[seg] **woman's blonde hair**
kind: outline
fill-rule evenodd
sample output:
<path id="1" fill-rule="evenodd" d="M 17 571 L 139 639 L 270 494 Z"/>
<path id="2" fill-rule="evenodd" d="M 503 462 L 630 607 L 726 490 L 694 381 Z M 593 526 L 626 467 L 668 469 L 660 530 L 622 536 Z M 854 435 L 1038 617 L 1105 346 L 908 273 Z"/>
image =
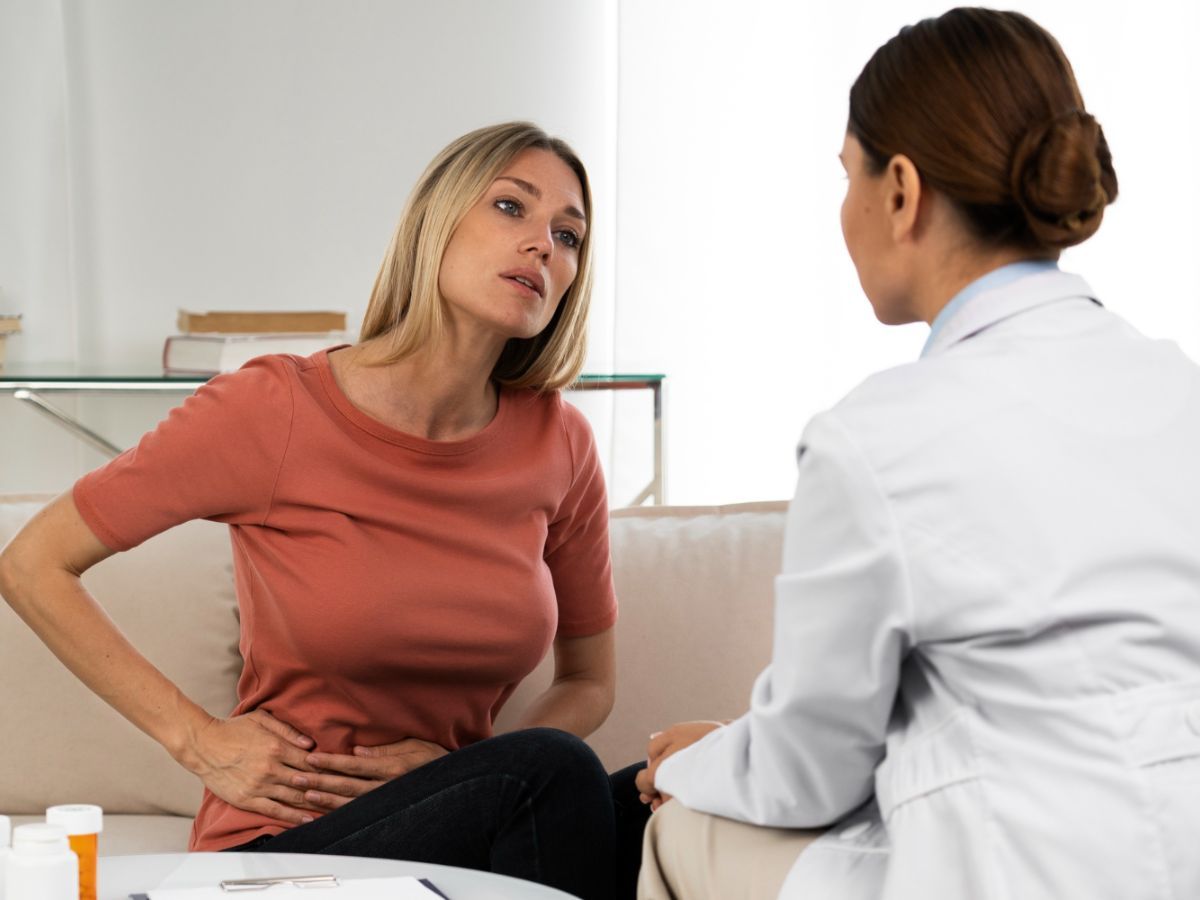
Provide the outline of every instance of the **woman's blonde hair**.
<path id="1" fill-rule="evenodd" d="M 453 141 L 436 156 L 419 179 L 404 208 L 376 279 L 360 335 L 363 341 L 391 334 L 391 346 L 380 364 L 398 361 L 418 351 L 443 333 L 445 310 L 438 286 L 440 265 L 446 248 L 460 221 L 499 175 L 521 151 L 533 148 L 551 151 L 567 165 L 579 179 L 587 223 L 591 225 L 592 201 L 586 170 L 572 148 L 528 122 L 510 122 L 477 129 Z M 532 339 L 509 339 L 491 375 L 501 385 L 545 391 L 559 389 L 571 384 L 581 371 L 586 353 L 586 322 L 592 283 L 591 258 L 591 227 L 587 229 L 579 246 L 577 275 L 559 304 L 549 325 Z"/>

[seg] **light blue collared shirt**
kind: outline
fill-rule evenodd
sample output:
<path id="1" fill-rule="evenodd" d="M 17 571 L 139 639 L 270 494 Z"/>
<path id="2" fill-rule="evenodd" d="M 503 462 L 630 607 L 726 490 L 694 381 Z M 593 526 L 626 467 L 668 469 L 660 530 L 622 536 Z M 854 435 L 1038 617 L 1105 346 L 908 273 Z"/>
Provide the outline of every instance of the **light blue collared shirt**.
<path id="1" fill-rule="evenodd" d="M 921 352 L 922 358 L 926 355 L 938 333 L 955 314 L 974 298 L 983 292 L 1001 287 L 1026 276 L 1059 269 L 1055 260 L 1026 260 L 1008 264 L 989 272 L 973 281 L 962 289 L 945 305 L 932 322 L 930 333 Z"/>

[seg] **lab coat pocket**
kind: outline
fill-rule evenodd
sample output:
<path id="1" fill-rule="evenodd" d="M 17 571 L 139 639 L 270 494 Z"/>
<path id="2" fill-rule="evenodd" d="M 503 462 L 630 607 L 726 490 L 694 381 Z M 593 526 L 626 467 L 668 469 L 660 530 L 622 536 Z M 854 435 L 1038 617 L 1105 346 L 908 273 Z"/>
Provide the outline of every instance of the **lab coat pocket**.
<path id="1" fill-rule="evenodd" d="M 922 885 L 931 897 L 970 897 L 977 900 L 998 896 L 1000 878 L 992 877 L 996 867 L 985 834 L 991 815 L 987 806 L 973 710 L 961 708 L 937 725 L 914 736 L 900 735 L 889 741 L 888 755 L 876 772 L 876 795 L 892 847 L 892 861 L 887 874 L 887 885 L 907 896 L 899 886 Z"/>
<path id="2" fill-rule="evenodd" d="M 937 725 L 914 736 L 906 735 L 889 741 L 888 754 L 876 771 L 876 794 L 882 816 L 886 822 L 899 808 L 941 791 L 976 780 L 980 777 L 980 768 L 972 731 L 971 710 L 962 707 Z"/>
<path id="3" fill-rule="evenodd" d="M 1142 789 L 1166 857 L 1168 875 L 1174 883 L 1176 896 L 1194 897 L 1200 893 L 1200 859 L 1195 852 L 1195 836 L 1200 834 L 1200 681 L 1164 685 L 1128 692 L 1117 700 L 1118 719 L 1122 724 L 1129 758 Z"/>

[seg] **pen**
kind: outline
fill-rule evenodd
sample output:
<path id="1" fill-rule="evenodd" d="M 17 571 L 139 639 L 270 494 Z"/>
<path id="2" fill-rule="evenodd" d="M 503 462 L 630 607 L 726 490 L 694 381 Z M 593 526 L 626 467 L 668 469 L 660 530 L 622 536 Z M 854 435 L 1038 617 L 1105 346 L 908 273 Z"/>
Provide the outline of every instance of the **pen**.
<path id="1" fill-rule="evenodd" d="M 227 892 L 233 892 L 265 890 L 274 885 L 290 885 L 301 888 L 325 888 L 338 887 L 339 883 L 336 877 L 332 875 L 309 875 L 305 876 L 286 876 L 225 880 L 218 882 L 221 890 Z"/>
<path id="2" fill-rule="evenodd" d="M 219 886 L 223 892 L 232 893 L 247 891 L 262 891 L 278 884 L 294 886 L 301 889 L 314 888 L 333 888 L 343 886 L 334 875 L 310 875 L 308 876 L 276 877 L 265 877 L 220 881 Z M 434 896 L 449 900 L 446 894 L 425 877 L 415 879 Z M 129 895 L 129 900 L 150 900 L 148 893 L 134 893 Z M 345 885 L 353 885 L 354 881 L 345 882 Z"/>

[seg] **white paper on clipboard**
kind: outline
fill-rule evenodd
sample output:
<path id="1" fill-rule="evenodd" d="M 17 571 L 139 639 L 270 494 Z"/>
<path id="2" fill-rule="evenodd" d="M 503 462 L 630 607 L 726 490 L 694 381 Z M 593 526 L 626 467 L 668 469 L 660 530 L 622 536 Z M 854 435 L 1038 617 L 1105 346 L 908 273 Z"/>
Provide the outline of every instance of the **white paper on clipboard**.
<path id="1" fill-rule="evenodd" d="M 284 900 L 288 898 L 303 898 L 307 900 L 434 900 L 443 896 L 421 883 L 419 878 L 411 876 L 396 876 L 375 878 L 339 878 L 337 887 L 301 887 L 279 884 L 260 890 L 224 891 L 217 885 L 195 888 L 166 888 L 150 890 L 147 895 L 150 900 L 248 900 L 255 897 L 264 900 Z"/>

